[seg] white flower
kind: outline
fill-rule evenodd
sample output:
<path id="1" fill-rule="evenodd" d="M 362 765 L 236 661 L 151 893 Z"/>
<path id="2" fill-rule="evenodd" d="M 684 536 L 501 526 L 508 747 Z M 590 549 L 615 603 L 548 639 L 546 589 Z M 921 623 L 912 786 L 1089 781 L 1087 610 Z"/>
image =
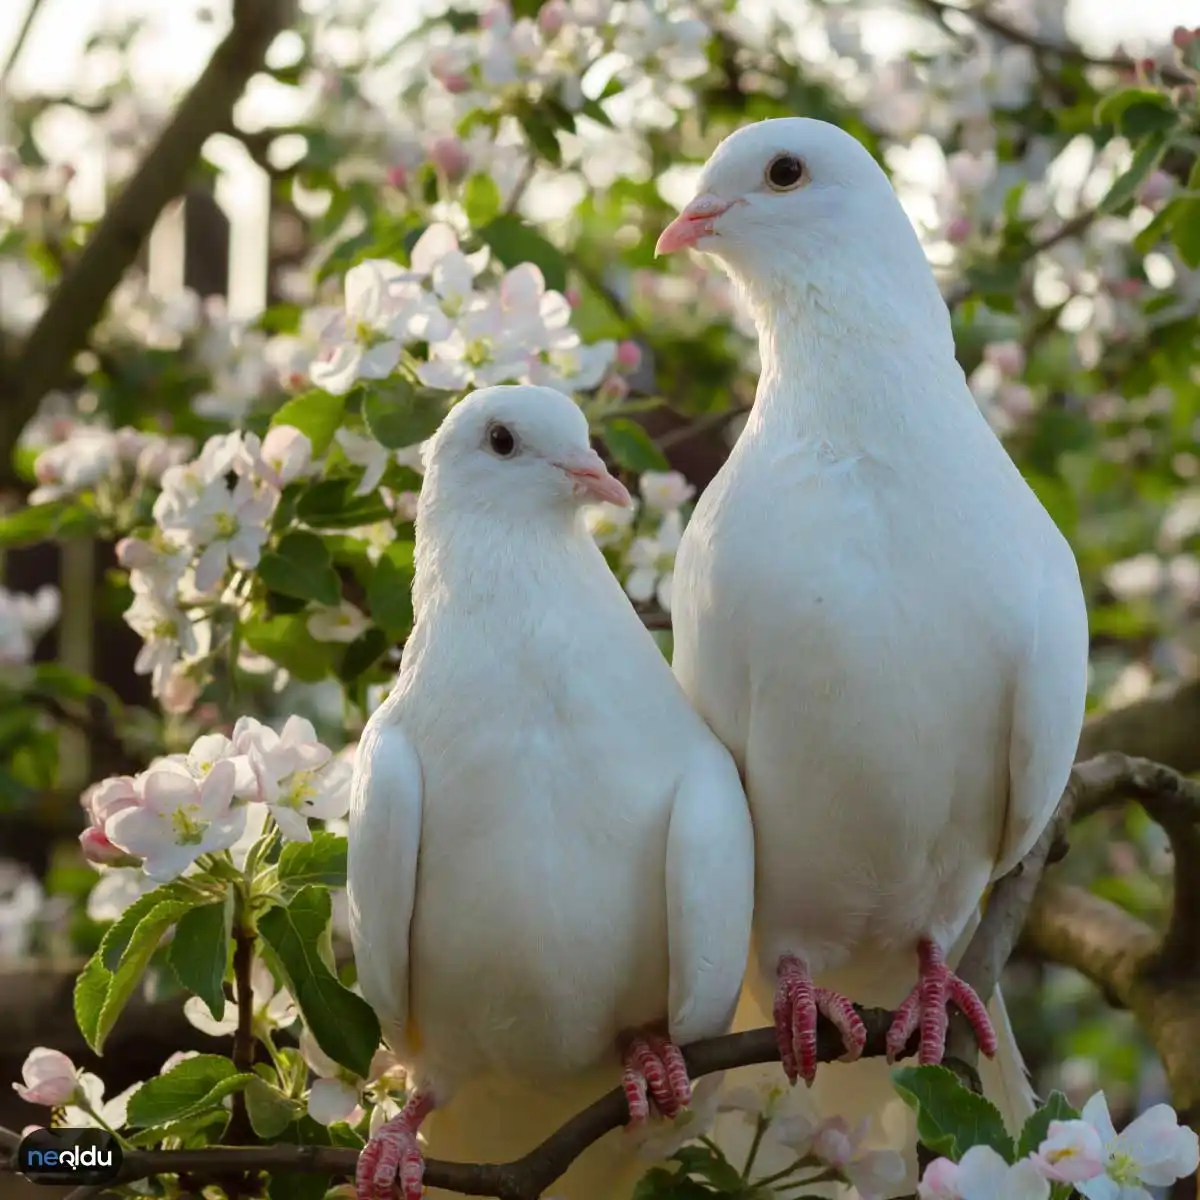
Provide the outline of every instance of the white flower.
<path id="1" fill-rule="evenodd" d="M 306 627 L 311 636 L 318 641 L 328 642 L 349 643 L 355 641 L 372 623 L 355 605 L 348 601 L 343 601 L 337 607 L 323 606 L 316 609 L 307 617 Z"/>
<path id="2" fill-rule="evenodd" d="M 1007 1163 L 996 1150 L 986 1145 L 978 1145 L 969 1149 L 957 1165 L 943 1158 L 930 1164 L 918 1189 L 919 1200 L 1050 1200 L 1050 1184 L 1040 1173 L 1032 1159 L 1025 1159 L 1013 1165 Z"/>
<path id="3" fill-rule="evenodd" d="M 1200 1163 L 1200 1141 L 1193 1130 L 1179 1125 L 1176 1113 L 1166 1104 L 1156 1105 L 1144 1112 L 1118 1135 L 1112 1122 L 1104 1092 L 1097 1092 L 1084 1107 L 1080 1118 L 1095 1129 L 1104 1148 L 1104 1175 L 1076 1182 L 1074 1186 L 1088 1200 L 1150 1200 L 1147 1187 L 1166 1187 L 1178 1179 L 1195 1173 Z"/>
<path id="4" fill-rule="evenodd" d="M 262 548 L 269 535 L 268 522 L 278 502 L 278 492 L 269 487 L 258 487 L 249 478 L 241 477 L 230 490 L 223 478 L 214 479 L 191 507 L 174 521 L 173 527 L 182 532 L 196 549 L 202 549 L 195 571 L 195 587 L 202 593 L 211 593 L 222 581 L 230 563 L 247 570 L 258 566 Z"/>
<path id="5" fill-rule="evenodd" d="M 271 428 L 263 440 L 261 449 L 262 477 L 273 486 L 281 489 L 306 473 L 312 460 L 313 445 L 307 435 L 292 426 L 280 425 Z"/>
<path id="6" fill-rule="evenodd" d="M 357 433 L 345 428 L 339 428 L 335 435 L 335 440 L 351 463 L 364 469 L 363 477 L 354 490 L 354 495 L 359 496 L 367 495 L 378 487 L 388 464 L 390 456 L 389 450 L 371 436 Z"/>
<path id="7" fill-rule="evenodd" d="M 442 312 L 451 317 L 457 316 L 475 296 L 473 284 L 475 278 L 486 264 L 489 255 L 486 250 L 469 256 L 462 253 L 456 236 L 450 226 L 443 223 L 433 223 L 424 232 L 413 247 L 410 257 L 412 277 L 428 281 L 437 298 Z M 436 333 L 426 335 L 429 341 L 440 340 Z M 445 337 L 445 327 L 438 331 Z"/>
<path id="8" fill-rule="evenodd" d="M 695 494 L 695 489 L 679 471 L 657 472 L 644 472 L 639 481 L 639 487 L 642 498 L 647 507 L 664 514 L 677 510 L 690 500 Z"/>
<path id="9" fill-rule="evenodd" d="M 79 1091 L 77 1095 L 80 1105 L 67 1105 L 64 1112 L 65 1124 L 74 1127 L 110 1127 L 118 1130 L 126 1124 L 128 1103 L 136 1091 L 142 1086 L 141 1082 L 135 1083 L 108 1101 L 103 1100 L 105 1087 L 101 1078 L 82 1070 L 79 1074 Z"/>
<path id="10" fill-rule="evenodd" d="M 22 864 L 0 859 L 0 962 L 22 958 L 28 953 L 29 943 L 37 920 L 45 907 L 45 893 L 37 878 Z"/>
<path id="11" fill-rule="evenodd" d="M 890 1191 L 893 1185 L 903 1182 L 906 1170 L 903 1157 L 893 1150 L 863 1150 L 861 1146 L 869 1123 L 864 1120 L 857 1129 L 851 1130 L 844 1118 L 836 1117 L 821 1122 L 812 1133 L 810 1147 L 807 1135 L 798 1126 L 797 1133 L 803 1140 L 793 1147 L 800 1153 L 811 1152 L 823 1162 L 840 1171 L 858 1191 L 863 1200 L 876 1200 Z"/>
<path id="12" fill-rule="evenodd" d="M 140 868 L 106 868 L 99 880 L 88 894 L 86 912 L 89 919 L 98 922 L 115 921 L 142 895 L 157 885 Z"/>
<path id="13" fill-rule="evenodd" d="M 603 548 L 620 542 L 633 522 L 635 514 L 632 507 L 622 507 L 605 502 L 597 505 L 590 505 L 584 508 L 583 515 L 585 526 L 598 545 Z"/>
<path id="14" fill-rule="evenodd" d="M 58 590 L 47 584 L 32 595 L 10 592 L 0 586 L 0 666 L 22 666 L 31 660 L 38 640 L 58 619 L 60 611 L 60 598 Z"/>
<path id="15" fill-rule="evenodd" d="M 298 1010 L 287 989 L 277 988 L 271 971 L 262 960 L 255 958 L 251 968 L 251 993 L 255 1028 L 261 1032 L 288 1027 L 295 1021 Z M 184 1006 L 184 1014 L 189 1023 L 202 1032 L 214 1036 L 225 1036 L 236 1032 L 238 1021 L 236 980 L 233 987 L 234 1000 L 227 1000 L 220 1020 L 215 1020 L 205 1002 L 197 996 L 189 997 Z"/>
<path id="16" fill-rule="evenodd" d="M 135 572 L 129 581 L 135 598 L 123 616 L 124 621 L 145 641 L 134 663 L 135 673 L 151 675 L 154 692 L 159 693 L 167 682 L 171 671 L 180 658 L 192 657 L 199 652 L 200 645 L 196 626 L 186 613 L 154 588 L 152 581 Z"/>
<path id="17" fill-rule="evenodd" d="M 345 278 L 345 312 L 335 316 L 321 334 L 321 351 L 309 368 L 313 384 L 333 394 L 344 394 L 360 379 L 384 379 L 398 366 L 404 342 L 411 339 L 410 327 L 419 314 L 420 304 L 412 289 L 404 287 L 399 268 L 385 260 L 367 260 L 350 269 Z"/>
<path id="18" fill-rule="evenodd" d="M 65 1104 L 75 1095 L 79 1087 L 79 1078 L 76 1067 L 67 1056 L 59 1051 L 43 1047 L 37 1047 L 29 1053 L 22 1067 L 22 1083 L 12 1085 L 20 1097 L 30 1103 L 53 1107 Z"/>
<path id="19" fill-rule="evenodd" d="M 239 752 L 247 754 L 257 783 L 257 797 L 267 805 L 285 839 L 295 841 L 311 841 L 308 818 L 326 819 L 343 816 L 348 809 L 352 764 L 344 758 L 332 759 L 331 751 L 317 740 L 313 726 L 304 718 L 291 716 L 279 734 L 251 718 L 240 718 L 234 729 L 233 741 Z"/>
<path id="20" fill-rule="evenodd" d="M 616 354 L 616 341 L 606 340 L 586 345 L 576 337 L 572 343 L 559 345 L 547 351 L 531 365 L 529 376 L 531 382 L 543 386 L 548 386 L 569 394 L 594 388 L 599 384 L 614 362 Z"/>
<path id="21" fill-rule="evenodd" d="M 683 532 L 682 516 L 675 510 L 664 515 L 655 537 L 638 537 L 633 540 L 626 557 L 626 564 L 632 568 L 625 580 L 625 592 L 636 602 L 645 603 L 655 598 L 664 611 L 670 611 L 674 561 Z"/>
<path id="22" fill-rule="evenodd" d="M 1046 1138 L 1032 1157 L 1046 1178 L 1059 1182 L 1073 1182 L 1090 1179 L 1104 1172 L 1104 1147 L 1096 1128 L 1084 1120 L 1055 1121 L 1050 1122 Z"/>
<path id="23" fill-rule="evenodd" d="M 169 760 L 160 760 L 139 777 L 141 802 L 137 807 L 123 809 L 107 822 L 105 832 L 114 844 L 143 859 L 145 874 L 162 883 L 176 878 L 201 855 L 229 848 L 239 837 L 247 815 L 244 807 L 232 807 L 236 768 L 228 759 L 215 764 L 203 782 L 198 782 L 185 765 Z"/>

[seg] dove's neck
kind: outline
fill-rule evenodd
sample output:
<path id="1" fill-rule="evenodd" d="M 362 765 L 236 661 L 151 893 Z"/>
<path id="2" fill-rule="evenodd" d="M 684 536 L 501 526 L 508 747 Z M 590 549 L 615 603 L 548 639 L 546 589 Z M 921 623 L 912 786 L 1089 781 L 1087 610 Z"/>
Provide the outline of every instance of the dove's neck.
<path id="1" fill-rule="evenodd" d="M 792 296 L 772 296 L 770 303 L 753 304 L 759 335 L 762 367 L 754 408 L 746 430 L 760 429 L 774 442 L 783 437 L 819 438 L 844 451 L 886 457 L 904 453 L 914 442 L 945 435 L 964 421 L 981 419 L 956 360 L 947 313 L 907 312 L 875 304 L 874 309 L 847 304 L 829 305 L 822 296 L 797 290 Z M 921 305 L 925 297 L 913 298 L 914 305 Z"/>
<path id="2" fill-rule="evenodd" d="M 413 590 L 414 612 L 418 624 L 434 607 L 471 620 L 491 621 L 498 612 L 532 612 L 547 594 L 557 594 L 569 581 L 580 580 L 584 590 L 597 587 L 595 578 L 604 561 L 576 511 L 566 510 L 507 515 L 487 508 L 442 513 L 427 508 L 419 514 Z"/>

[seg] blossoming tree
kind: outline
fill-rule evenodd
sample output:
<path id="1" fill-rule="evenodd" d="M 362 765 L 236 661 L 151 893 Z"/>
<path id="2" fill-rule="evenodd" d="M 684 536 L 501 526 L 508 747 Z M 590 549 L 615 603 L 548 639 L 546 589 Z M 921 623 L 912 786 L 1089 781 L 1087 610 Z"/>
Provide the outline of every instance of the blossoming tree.
<path id="1" fill-rule="evenodd" d="M 1164 1067 L 1169 1093 L 1117 1133 L 1100 1080 L 1047 1065 L 1050 1098 L 1020 1132 L 971 1089 L 970 1045 L 956 1047 L 961 1072 L 901 1066 L 894 1077 L 928 1153 L 920 1197 L 1135 1199 L 1196 1173 L 1200 1103 L 1200 836 L 1198 630 L 1200 607 L 1200 382 L 1195 375 L 1200 289 L 1200 29 L 1151 30 L 1144 58 L 1092 56 L 1069 38 L 1054 0 L 958 6 L 939 0 L 902 0 L 888 19 L 865 1 L 748 13 L 722 0 L 529 0 L 449 6 L 383 46 L 375 8 L 305 13 L 286 0 L 235 0 L 213 59 L 167 120 L 122 75 L 93 95 L 15 98 L 0 153 L 0 478 L 7 490 L 0 551 L 87 539 L 113 553 L 97 605 L 137 635 L 133 690 L 34 655 L 71 591 L 0 592 L 0 839 L 62 798 L 75 733 L 107 739 L 113 773 L 92 782 L 50 826 L 77 836 L 73 891 L 87 903 L 71 949 L 89 954 L 74 986 L 74 1017 L 91 1054 L 100 1056 L 133 999 L 152 990 L 222 1049 L 170 1053 L 157 1074 L 116 1094 L 56 1048 L 24 1046 L 18 1094 L 31 1126 L 65 1107 L 65 1123 L 107 1129 L 125 1150 L 124 1183 L 154 1177 L 166 1196 L 216 1178 L 230 1195 L 321 1196 L 349 1172 L 368 1133 L 397 1111 L 406 1083 L 360 995 L 344 947 L 345 809 L 356 736 L 393 677 L 412 621 L 413 520 L 425 439 L 466 390 L 500 381 L 546 383 L 578 398 L 608 459 L 638 485 L 635 510 L 593 509 L 589 528 L 668 654 L 672 562 L 692 501 L 726 451 L 754 394 L 755 343 L 725 283 L 705 268 L 655 264 L 653 242 L 714 142 L 742 122 L 798 112 L 850 128 L 890 169 L 942 275 L 964 366 L 978 401 L 1077 550 L 1093 616 L 1093 718 L 1054 835 L 1077 816 L 1071 859 L 1033 894 L 1055 840 L 1048 834 L 1021 875 L 1001 883 L 963 969 L 988 990 L 1022 930 L 1030 954 L 1077 969 L 1133 1016 Z M 139 245 L 221 136 L 239 143 L 304 227 L 303 261 L 273 275 L 273 302 L 254 320 L 234 320 L 220 301 L 153 288 L 135 261 Z M 685 1120 L 656 1149 L 675 1160 L 646 1174 L 639 1197 L 767 1196 L 838 1178 L 878 1196 L 896 1165 L 838 1120 L 809 1125 L 780 1092 L 727 1096 L 756 1131 L 748 1160 L 731 1164 Z M 429 1163 L 428 1182 L 481 1194 L 537 1197 L 585 1145 L 622 1121 L 619 1096 L 606 1099 L 582 1126 L 501 1175 L 495 1167 Z M 88 116 L 110 151 L 107 210 L 87 222 L 63 199 L 76 165 L 54 155 L 44 122 L 63 107 Z M 689 1051 L 693 1073 L 772 1059 L 774 1039 L 748 1033 Z M 236 104 L 246 85 L 267 80 L 293 97 L 294 121 L 251 129 Z M 23 951 L 43 883 L 18 872 L 0 942 Z M 119 58 L 129 39 L 119 32 L 91 49 Z M 878 1053 L 887 1014 L 864 1014 Z M 0 1128 L 0 1169 L 20 1137 Z M 879 28 L 901 31 L 882 51 Z"/>

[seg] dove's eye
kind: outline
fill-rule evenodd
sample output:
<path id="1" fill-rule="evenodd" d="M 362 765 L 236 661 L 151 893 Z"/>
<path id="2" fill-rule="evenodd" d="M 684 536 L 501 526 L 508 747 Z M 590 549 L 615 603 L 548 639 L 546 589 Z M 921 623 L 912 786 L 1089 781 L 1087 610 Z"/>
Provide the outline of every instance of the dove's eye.
<path id="1" fill-rule="evenodd" d="M 487 445 L 492 453 L 501 458 L 511 458 L 517 452 L 517 438 L 508 427 L 502 424 L 497 423 L 490 426 L 487 433 Z"/>
<path id="2" fill-rule="evenodd" d="M 796 156 L 787 153 L 776 156 L 768 165 L 765 175 L 768 186 L 777 191 L 786 191 L 794 189 L 806 181 L 807 174 L 804 162 Z"/>

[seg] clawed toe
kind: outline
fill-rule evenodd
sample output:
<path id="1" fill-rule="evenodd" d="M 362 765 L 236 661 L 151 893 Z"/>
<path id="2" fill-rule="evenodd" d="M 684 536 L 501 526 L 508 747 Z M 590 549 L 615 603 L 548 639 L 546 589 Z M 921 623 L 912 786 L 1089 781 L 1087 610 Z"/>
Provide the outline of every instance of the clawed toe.
<path id="1" fill-rule="evenodd" d="M 816 987 L 804 962 L 792 955 L 780 959 L 774 1009 L 776 1033 L 784 1070 L 791 1084 L 802 1078 L 811 1087 L 818 1063 L 818 1016 L 823 1015 L 833 1023 L 841 1035 L 845 1049 L 841 1061 L 853 1061 L 860 1057 L 866 1042 L 866 1028 L 850 1000 L 842 994 L 829 989 Z"/>
<path id="2" fill-rule="evenodd" d="M 648 1120 L 651 1102 L 662 1116 L 671 1120 L 691 1103 L 691 1085 L 682 1051 L 667 1038 L 652 1034 L 641 1034 L 631 1039 L 625 1052 L 622 1084 L 629 1110 L 631 1128 Z"/>
<path id="3" fill-rule="evenodd" d="M 937 1065 L 943 1060 L 948 1026 L 948 1007 L 952 1002 L 966 1016 L 973 1029 L 981 1053 L 990 1058 L 995 1055 L 997 1047 L 996 1036 L 985 1006 L 973 989 L 946 966 L 940 950 L 933 941 L 925 940 L 919 944 L 920 972 L 918 983 L 895 1013 L 886 1038 L 886 1049 L 889 1063 L 902 1056 L 914 1031 L 920 1029 L 919 1060 L 920 1065 Z"/>
<path id="4" fill-rule="evenodd" d="M 424 1159 L 417 1141 L 416 1129 L 433 1104 L 424 1096 L 419 1094 L 412 1099 L 399 1116 L 381 1126 L 361 1152 L 357 1163 L 355 1180 L 356 1200 L 393 1200 L 393 1188 L 398 1185 L 403 1200 L 421 1200 L 423 1193 Z"/>

